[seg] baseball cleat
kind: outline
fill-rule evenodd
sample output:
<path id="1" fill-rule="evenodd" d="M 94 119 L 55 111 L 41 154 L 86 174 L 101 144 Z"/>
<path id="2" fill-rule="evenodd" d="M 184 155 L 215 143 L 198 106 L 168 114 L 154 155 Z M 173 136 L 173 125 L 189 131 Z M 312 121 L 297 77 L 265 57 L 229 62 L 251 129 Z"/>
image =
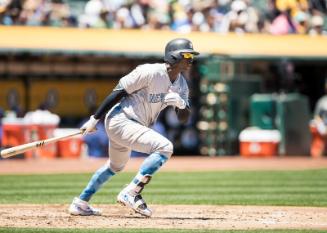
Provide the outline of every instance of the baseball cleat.
<path id="1" fill-rule="evenodd" d="M 152 212 L 147 206 L 147 205 L 141 195 L 141 194 L 138 193 L 134 194 L 130 194 L 132 193 L 124 189 L 118 194 L 117 198 L 117 202 L 124 206 L 130 207 L 131 208 L 136 212 L 142 215 L 147 217 L 151 217 L 152 213 Z"/>
<path id="2" fill-rule="evenodd" d="M 101 215 L 101 211 L 98 209 L 91 207 L 88 202 L 82 200 L 77 197 L 75 197 L 68 210 L 71 215 L 75 215 L 86 216 L 97 215 L 95 216 Z"/>

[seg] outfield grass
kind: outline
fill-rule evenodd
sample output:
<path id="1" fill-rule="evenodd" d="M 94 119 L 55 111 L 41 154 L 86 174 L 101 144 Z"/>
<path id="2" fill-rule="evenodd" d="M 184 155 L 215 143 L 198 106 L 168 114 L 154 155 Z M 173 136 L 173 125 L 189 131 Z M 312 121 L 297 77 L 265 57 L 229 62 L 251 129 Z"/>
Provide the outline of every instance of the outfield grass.
<path id="1" fill-rule="evenodd" d="M 144 195 L 149 203 L 154 204 L 202 204 L 225 205 L 276 205 L 299 206 L 316 206 L 327 207 L 327 169 L 321 170 L 289 171 L 233 171 L 201 172 L 164 172 L 158 173 L 148 187 L 144 190 Z M 73 197 L 78 195 L 85 186 L 92 174 L 64 174 L 60 175 L 0 175 L 0 204 L 13 203 L 37 203 L 41 204 L 50 203 L 70 203 Z M 121 173 L 113 178 L 111 182 L 108 183 L 94 196 L 93 203 L 112 204 L 116 202 L 116 196 L 123 186 L 130 181 L 135 173 Z"/>
<path id="2" fill-rule="evenodd" d="M 32 228 L 34 229 L 28 228 L 10 228 L 10 231 L 8 231 L 8 228 L 0 228 L 0 233 L 38 233 L 42 232 L 51 233 L 137 233 L 154 233 L 152 232 L 159 233 L 244 233 L 260 233 L 264 231 L 262 230 L 245 230 L 247 231 L 239 230 L 174 230 L 170 229 L 166 230 L 154 229 L 109 229 L 111 230 L 105 229 L 42 229 Z M 319 230 L 264 230 L 265 233 L 322 233 L 327 231 Z"/>

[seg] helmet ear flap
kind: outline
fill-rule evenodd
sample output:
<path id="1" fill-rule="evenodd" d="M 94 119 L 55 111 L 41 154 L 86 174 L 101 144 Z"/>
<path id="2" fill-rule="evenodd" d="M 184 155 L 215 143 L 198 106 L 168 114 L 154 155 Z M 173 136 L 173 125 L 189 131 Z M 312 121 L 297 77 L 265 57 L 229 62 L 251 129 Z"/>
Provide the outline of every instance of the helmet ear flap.
<path id="1" fill-rule="evenodd" d="M 171 52 L 171 54 L 170 54 L 172 58 L 175 62 L 173 63 L 176 63 L 180 61 L 182 57 L 181 57 L 180 53 L 175 51 L 176 52 Z"/>

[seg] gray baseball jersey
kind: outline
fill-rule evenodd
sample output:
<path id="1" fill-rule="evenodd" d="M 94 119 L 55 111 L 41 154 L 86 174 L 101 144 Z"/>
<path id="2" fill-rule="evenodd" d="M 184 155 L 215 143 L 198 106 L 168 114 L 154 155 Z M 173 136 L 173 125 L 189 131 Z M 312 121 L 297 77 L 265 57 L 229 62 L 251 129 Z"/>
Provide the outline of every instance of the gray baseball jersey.
<path id="1" fill-rule="evenodd" d="M 189 89 L 185 78 L 180 74 L 176 80 L 172 84 L 169 78 L 166 66 L 163 62 L 163 64 L 155 63 L 157 64 L 148 64 L 140 65 L 130 73 L 120 79 L 119 84 L 129 95 L 122 100 L 120 104 L 124 112 L 129 118 L 133 119 L 146 126 L 149 126 L 154 123 L 160 113 L 167 105 L 163 101 L 165 96 L 169 91 L 170 89 L 179 94 L 183 98 L 187 105 L 189 105 L 188 99 L 189 95 Z"/>

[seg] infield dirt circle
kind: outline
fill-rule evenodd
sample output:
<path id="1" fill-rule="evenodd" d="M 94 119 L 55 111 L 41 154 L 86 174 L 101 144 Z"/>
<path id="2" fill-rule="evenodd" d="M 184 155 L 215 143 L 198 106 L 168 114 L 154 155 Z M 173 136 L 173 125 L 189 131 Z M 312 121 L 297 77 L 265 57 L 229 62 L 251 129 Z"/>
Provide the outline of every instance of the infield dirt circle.
<path id="1" fill-rule="evenodd" d="M 327 229 L 327 208 L 317 207 L 239 206 L 217 206 L 195 205 L 150 205 L 154 211 L 153 215 L 150 219 L 142 217 L 119 205 L 94 205 L 104 211 L 102 216 L 81 217 L 71 216 L 67 213 L 69 202 L 65 205 L 38 205 L 30 204 L 0 205 L 0 227 L 65 228 L 149 228 L 172 229 Z M 247 170 L 297 170 L 319 168 L 327 168 L 327 159 L 313 159 L 306 157 L 255 159 L 245 159 L 238 157 L 211 158 L 205 157 L 173 157 L 165 166 L 162 171 Z M 82 160 L 6 160 L 0 161 L 0 174 L 25 174 L 58 173 L 93 172 L 106 161 L 104 160 L 80 159 Z M 138 158 L 132 158 L 125 170 L 129 171 L 135 171 L 143 160 Z"/>

